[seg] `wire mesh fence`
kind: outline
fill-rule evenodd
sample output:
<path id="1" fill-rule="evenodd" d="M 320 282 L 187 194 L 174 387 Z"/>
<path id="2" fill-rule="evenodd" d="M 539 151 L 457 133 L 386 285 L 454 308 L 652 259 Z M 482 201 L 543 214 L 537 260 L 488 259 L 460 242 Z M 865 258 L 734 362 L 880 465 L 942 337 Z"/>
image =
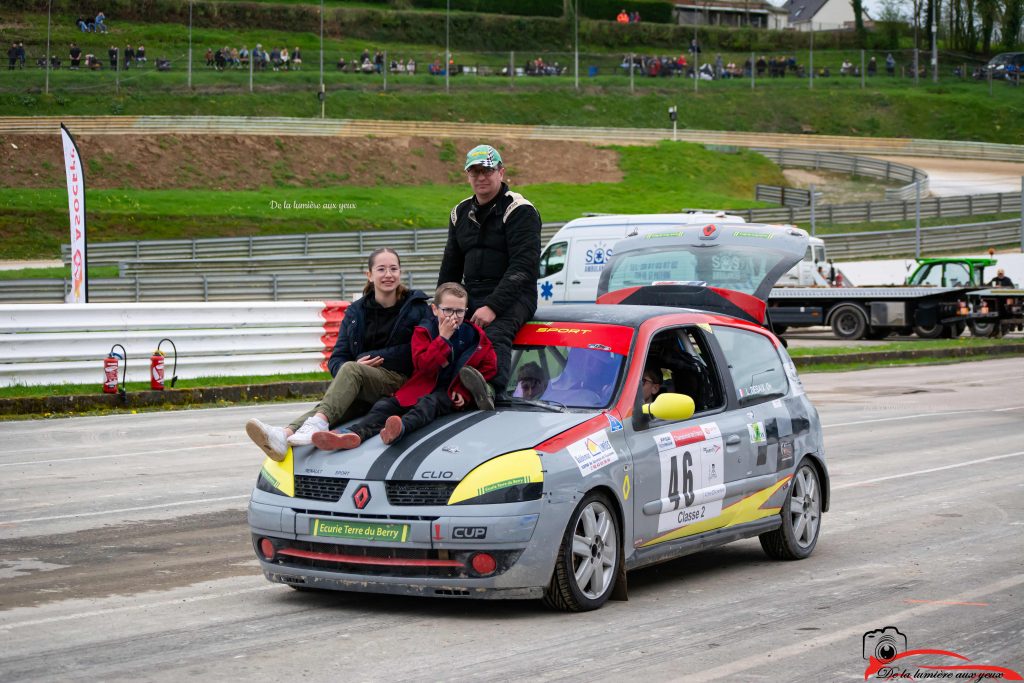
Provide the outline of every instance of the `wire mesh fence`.
<path id="1" fill-rule="evenodd" d="M 690 47 L 671 53 L 664 50 L 576 53 L 569 51 L 452 52 L 446 61 L 444 49 L 361 50 L 325 49 L 323 56 L 323 80 L 326 91 L 462 91 L 488 88 L 569 90 L 594 88 L 635 92 L 666 89 L 723 91 L 734 88 L 905 88 L 933 84 L 972 83 L 989 88 L 1020 85 L 1020 73 L 988 68 L 985 60 L 956 53 L 940 53 L 937 66 L 928 52 L 911 50 L 818 50 L 742 52 Z M 66 46 L 59 50 L 52 46 L 50 60 L 29 47 L 24 67 L 18 61 L 0 73 L 0 93 L 100 94 L 213 92 L 228 93 L 265 92 L 318 92 L 320 77 L 320 49 L 263 45 L 195 45 L 192 51 L 146 51 L 142 58 L 130 56 L 127 47 L 92 42 L 81 45 L 74 59 Z"/>

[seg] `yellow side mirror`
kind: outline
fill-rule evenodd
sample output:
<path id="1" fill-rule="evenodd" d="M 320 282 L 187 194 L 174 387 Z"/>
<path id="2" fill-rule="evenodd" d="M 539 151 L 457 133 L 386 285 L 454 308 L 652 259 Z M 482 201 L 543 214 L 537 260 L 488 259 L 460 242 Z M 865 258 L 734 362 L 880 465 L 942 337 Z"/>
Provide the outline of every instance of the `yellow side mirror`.
<path id="1" fill-rule="evenodd" d="M 642 413 L 660 419 L 675 421 L 684 420 L 689 418 L 693 415 L 695 408 L 693 399 L 687 395 L 675 393 L 664 393 L 657 396 L 652 403 L 643 405 Z"/>

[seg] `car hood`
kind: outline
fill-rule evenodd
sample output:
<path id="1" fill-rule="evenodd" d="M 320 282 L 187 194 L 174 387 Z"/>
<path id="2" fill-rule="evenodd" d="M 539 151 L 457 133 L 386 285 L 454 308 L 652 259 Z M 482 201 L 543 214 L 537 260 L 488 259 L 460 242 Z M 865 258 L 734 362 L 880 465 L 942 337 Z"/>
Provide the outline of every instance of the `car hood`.
<path id="1" fill-rule="evenodd" d="M 500 409 L 494 412 L 476 411 L 453 414 L 437 420 L 390 446 L 383 444 L 379 437 L 374 437 L 351 451 L 321 451 L 312 446 L 293 448 L 295 475 L 342 477 L 364 480 L 387 480 L 394 481 L 431 480 L 459 481 L 477 466 L 501 454 L 531 448 L 593 417 L 597 412 L 556 413 L 543 411 Z"/>

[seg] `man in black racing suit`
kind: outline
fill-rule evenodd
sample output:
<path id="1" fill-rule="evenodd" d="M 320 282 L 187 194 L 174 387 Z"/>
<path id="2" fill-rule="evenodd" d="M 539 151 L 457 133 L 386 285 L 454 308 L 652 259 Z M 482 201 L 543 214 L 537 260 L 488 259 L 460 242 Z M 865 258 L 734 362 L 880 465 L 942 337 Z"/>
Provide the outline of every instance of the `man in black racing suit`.
<path id="1" fill-rule="evenodd" d="M 495 393 L 506 393 L 511 367 L 512 341 L 519 328 L 532 317 L 537 307 L 537 284 L 541 243 L 541 218 L 535 207 L 520 194 L 510 191 L 505 181 L 505 169 L 499 152 L 489 145 L 479 145 L 467 153 L 465 168 L 474 194 L 454 207 L 450 213 L 449 231 L 437 285 L 447 282 L 461 282 L 469 292 L 469 319 L 484 329 L 495 350 L 497 358 L 497 373 L 490 383 Z M 493 409 L 493 402 L 482 377 L 475 377 L 469 368 L 460 373 L 460 378 L 482 409 Z"/>

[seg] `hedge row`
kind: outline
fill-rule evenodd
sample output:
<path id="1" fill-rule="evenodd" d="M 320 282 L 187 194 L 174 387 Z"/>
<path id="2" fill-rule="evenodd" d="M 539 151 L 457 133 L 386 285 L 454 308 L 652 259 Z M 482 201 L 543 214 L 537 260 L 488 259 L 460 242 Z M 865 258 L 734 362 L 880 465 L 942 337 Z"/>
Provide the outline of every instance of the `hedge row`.
<path id="1" fill-rule="evenodd" d="M 571 19 L 461 13 L 450 16 L 451 46 L 457 51 L 572 50 L 573 28 Z M 324 28 L 329 36 L 365 39 L 377 44 L 398 43 L 442 45 L 445 33 L 445 13 L 349 8 L 327 9 Z M 215 28 L 258 28 L 299 32 L 319 32 L 318 5 L 273 5 L 253 3 L 200 2 L 193 5 L 193 25 Z M 694 35 L 692 27 L 643 21 L 637 24 L 621 25 L 611 21 L 586 21 L 579 26 L 581 45 L 638 53 L 679 53 L 686 49 Z M 53 0 L 54 12 L 75 16 L 103 10 L 114 28 L 118 21 L 169 23 L 188 23 L 189 0 Z M 809 35 L 802 32 L 699 27 L 697 37 L 705 51 L 780 51 L 806 49 Z M 855 35 L 850 31 L 816 35 L 815 46 L 821 49 L 848 49 L 857 47 Z M 46 13 L 47 0 L 4 0 L 9 9 Z"/>

